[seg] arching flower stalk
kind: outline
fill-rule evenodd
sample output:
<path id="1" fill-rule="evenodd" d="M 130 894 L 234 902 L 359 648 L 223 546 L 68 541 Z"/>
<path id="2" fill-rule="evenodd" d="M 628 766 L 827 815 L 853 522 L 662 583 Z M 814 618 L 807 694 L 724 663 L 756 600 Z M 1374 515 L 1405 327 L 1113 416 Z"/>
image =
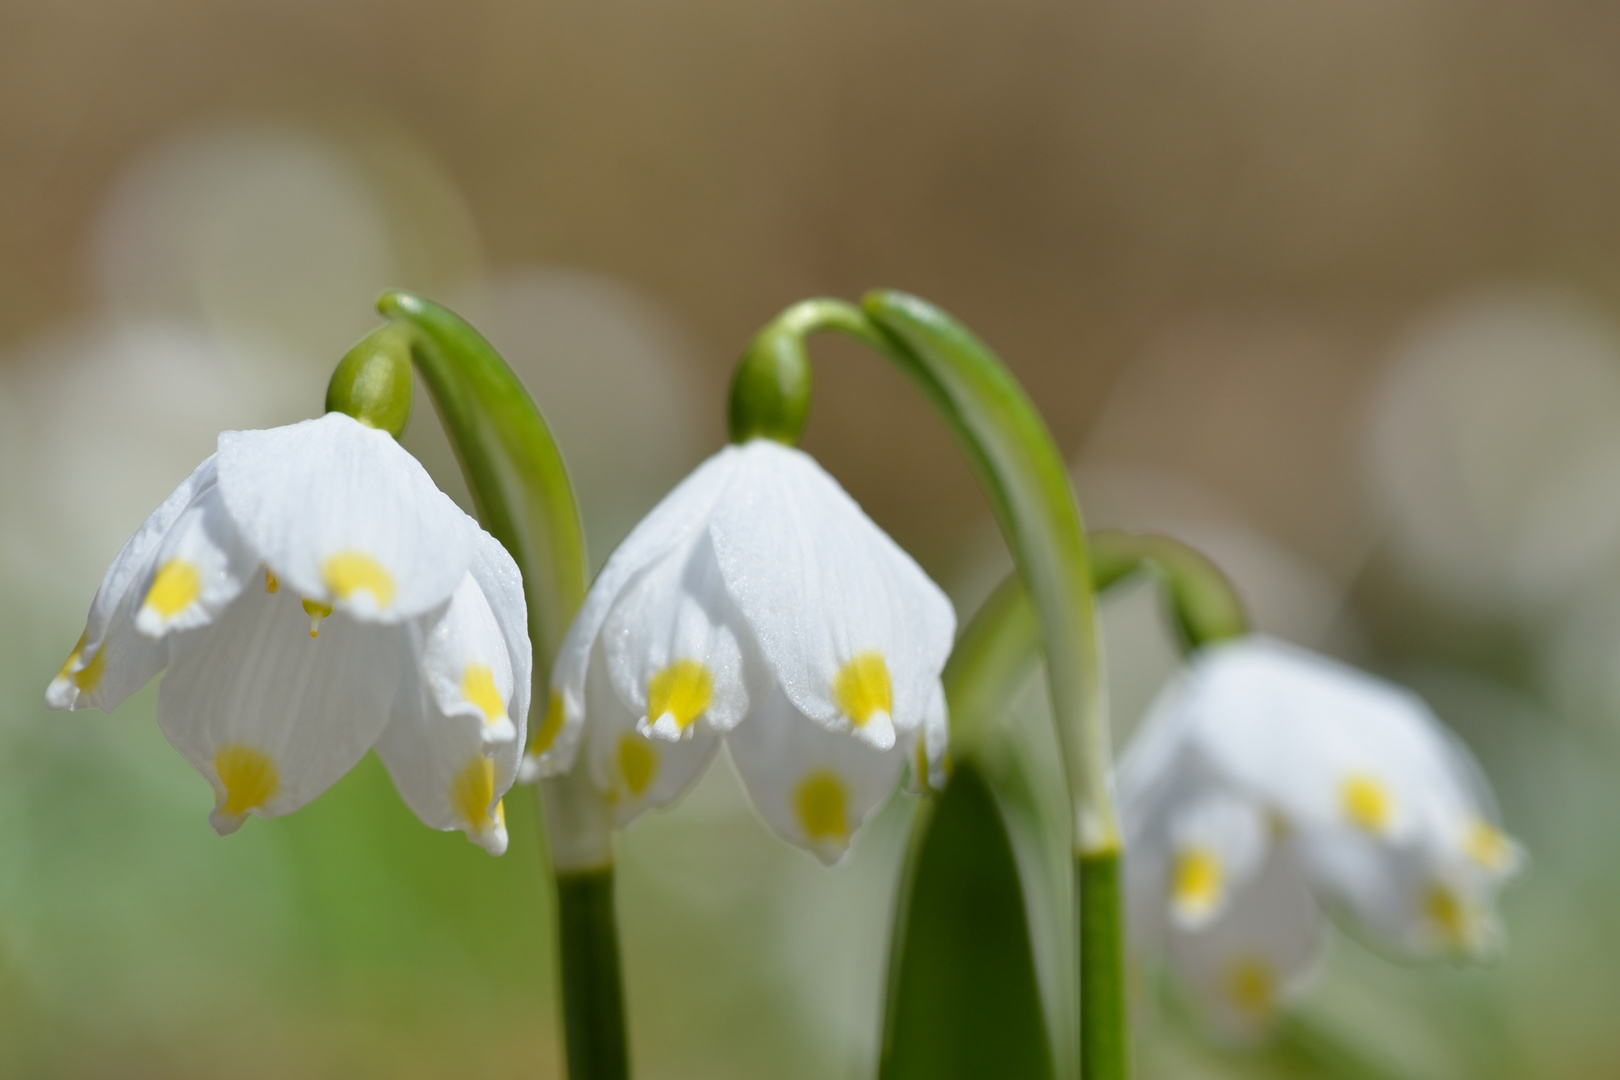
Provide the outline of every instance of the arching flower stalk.
<path id="1" fill-rule="evenodd" d="M 667 804 L 684 792 L 725 740 L 759 812 L 779 834 L 831 863 L 841 857 L 861 820 L 886 796 L 908 761 L 918 783 L 943 782 L 946 713 L 939 678 L 954 635 L 955 615 L 945 595 L 807 454 L 763 437 L 721 449 L 671 492 L 626 539 L 599 574 L 557 655 L 547 722 L 537 735 L 532 773 L 553 774 L 573 768 L 576 756 L 621 826 L 649 807 Z"/>
<path id="2" fill-rule="evenodd" d="M 1200 649 L 1189 669 L 1162 693 L 1121 762 L 1118 785 L 1130 852 L 1126 870 L 1134 936 L 1141 948 L 1164 955 L 1219 1028 L 1238 1035 L 1258 1032 L 1309 981 L 1322 940 L 1322 910 L 1339 913 L 1380 947 L 1406 957 L 1467 959 L 1491 952 L 1499 940 L 1493 895 L 1522 864 L 1522 852 L 1496 821 L 1491 795 L 1471 757 L 1415 695 L 1333 661 L 1263 637 L 1249 637 Z"/>
<path id="3" fill-rule="evenodd" d="M 85 633 L 45 696 L 52 709 L 113 708 L 165 667 L 157 713 L 165 735 L 216 791 L 211 823 L 222 834 L 234 832 L 249 815 L 276 816 L 305 805 L 376 748 L 406 803 L 432 828 L 461 830 L 494 855 L 505 851 L 507 839 L 500 799 L 517 776 L 530 693 L 531 663 L 522 580 L 508 553 L 435 487 L 421 466 L 388 434 L 337 411 L 318 419 L 271 430 L 224 432 L 217 448 L 124 545 L 96 593 Z"/>

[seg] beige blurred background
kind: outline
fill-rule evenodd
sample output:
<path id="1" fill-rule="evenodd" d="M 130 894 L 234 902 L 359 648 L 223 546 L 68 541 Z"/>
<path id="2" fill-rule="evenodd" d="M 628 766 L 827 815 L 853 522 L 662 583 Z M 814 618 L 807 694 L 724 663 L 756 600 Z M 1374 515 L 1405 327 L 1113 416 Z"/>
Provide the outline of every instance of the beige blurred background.
<path id="1" fill-rule="evenodd" d="M 206 830 L 207 790 L 155 733 L 151 688 L 112 716 L 51 717 L 39 703 L 112 552 L 226 428 L 288 422 L 317 412 L 332 363 L 374 323 L 375 294 L 400 285 L 446 300 L 482 326 L 534 389 L 576 473 L 596 564 L 659 494 L 723 440 L 722 402 L 731 362 L 757 326 L 795 298 L 898 286 L 943 304 L 998 349 L 1052 424 L 1092 523 L 1170 530 L 1208 549 L 1246 591 L 1261 628 L 1396 675 L 1424 693 L 1479 754 L 1536 863 L 1506 900 L 1510 952 L 1489 970 L 1398 970 L 1344 939 L 1313 1005 L 1343 1030 L 1381 1046 L 1408 1077 L 1608 1077 L 1620 1072 L 1620 1037 L 1607 1019 L 1620 988 L 1620 759 L 1620 12 L 1589 0 L 1006 2 L 369 2 L 12 1 L 0 7 L 0 918 L 0 1070 L 9 1076 L 558 1075 L 544 893 L 531 816 L 514 821 L 514 853 L 498 863 L 411 823 L 373 761 L 310 809 L 221 841 Z M 679 809 L 625 835 L 621 894 L 638 1062 L 645 1077 L 872 1076 L 888 901 L 910 807 L 896 799 L 842 869 L 825 873 L 764 835 L 722 767 Z M 850 346 L 826 343 L 807 446 L 969 611 L 1007 565 L 968 471 L 906 383 Z M 1122 738 L 1175 661 L 1151 598 L 1136 590 L 1106 610 L 1117 725 Z M 1286 1056 L 1210 1051 L 1172 1019 L 1144 1011 L 1144 1076 L 1320 1075 Z M 425 400 L 406 440 L 451 491 L 464 494 Z"/>

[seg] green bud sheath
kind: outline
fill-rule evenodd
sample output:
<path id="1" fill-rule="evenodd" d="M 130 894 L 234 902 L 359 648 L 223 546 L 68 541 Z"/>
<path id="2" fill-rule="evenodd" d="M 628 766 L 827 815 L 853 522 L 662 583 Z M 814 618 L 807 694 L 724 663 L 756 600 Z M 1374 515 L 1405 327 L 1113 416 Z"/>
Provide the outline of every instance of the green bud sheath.
<path id="1" fill-rule="evenodd" d="M 403 433 L 410 415 L 412 400 L 411 337 L 414 331 L 406 324 L 389 323 L 373 331 L 348 351 L 334 371 L 326 394 L 326 411 L 342 412 L 371 427 L 386 431 L 397 439 Z"/>

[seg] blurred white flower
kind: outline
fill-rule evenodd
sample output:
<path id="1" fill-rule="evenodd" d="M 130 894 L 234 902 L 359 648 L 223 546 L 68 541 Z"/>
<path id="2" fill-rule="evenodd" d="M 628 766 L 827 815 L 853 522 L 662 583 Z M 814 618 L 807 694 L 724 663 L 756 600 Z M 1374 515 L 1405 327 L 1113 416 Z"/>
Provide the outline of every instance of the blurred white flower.
<path id="1" fill-rule="evenodd" d="M 1282 1002 L 1308 982 L 1321 939 L 1319 905 L 1344 914 L 1376 943 L 1407 957 L 1477 957 L 1497 944 L 1494 892 L 1522 863 L 1521 849 L 1495 824 L 1491 796 L 1469 755 L 1414 694 L 1323 657 L 1259 636 L 1207 648 L 1161 695 L 1123 757 L 1119 772 L 1133 935 L 1145 950 L 1163 954 L 1221 1027 L 1234 1034 L 1261 1030 Z"/>
<path id="2" fill-rule="evenodd" d="M 955 616 L 946 596 L 807 454 L 767 439 L 721 450 L 674 489 L 629 535 L 600 573 L 557 656 L 547 719 L 536 738 L 534 772 L 550 775 L 571 768 L 581 745 L 591 778 L 622 825 L 646 808 L 674 801 L 700 772 L 724 735 L 755 806 L 778 833 L 830 862 L 842 855 L 854 830 L 891 787 L 908 759 L 918 781 L 942 781 L 946 711 L 939 677 L 954 636 Z"/>
<path id="3" fill-rule="evenodd" d="M 221 433 L 217 449 L 156 511 L 118 553 L 93 601 L 86 631 L 45 696 L 52 709 L 113 708 L 166 666 L 157 713 L 166 736 L 216 789 L 212 824 L 222 835 L 238 828 L 249 813 L 272 817 L 292 811 L 327 789 L 374 745 L 406 802 L 430 827 L 461 830 L 495 855 L 506 849 L 500 799 L 517 775 L 528 703 L 531 661 L 521 577 L 508 553 L 435 487 L 421 466 L 390 437 L 339 412 L 282 428 Z"/>

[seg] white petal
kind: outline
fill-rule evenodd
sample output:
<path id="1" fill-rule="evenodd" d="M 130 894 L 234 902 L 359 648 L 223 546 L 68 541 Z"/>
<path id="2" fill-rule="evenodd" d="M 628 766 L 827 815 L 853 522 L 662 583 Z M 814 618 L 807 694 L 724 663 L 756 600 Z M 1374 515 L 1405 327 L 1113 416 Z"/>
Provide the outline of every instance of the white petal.
<path id="1" fill-rule="evenodd" d="M 1440 792 L 1452 802 L 1464 801 L 1438 721 L 1413 694 L 1333 661 L 1268 639 L 1254 637 L 1205 650 L 1184 689 L 1201 750 L 1225 775 L 1281 809 L 1301 828 L 1339 828 L 1362 832 L 1394 844 L 1411 837 L 1420 822 L 1418 804 L 1425 795 Z"/>
<path id="2" fill-rule="evenodd" d="M 1270 831 L 1264 810 L 1247 798 L 1228 791 L 1211 791 L 1185 803 L 1171 816 L 1167 826 L 1169 864 L 1165 891 L 1160 902 L 1167 906 L 1172 924 L 1190 930 L 1206 926 L 1218 918 L 1258 870 L 1271 845 Z"/>
<path id="3" fill-rule="evenodd" d="M 616 823 L 622 828 L 647 808 L 667 805 L 677 800 L 699 776 L 717 749 L 718 737 L 699 735 L 674 743 L 650 738 L 637 731 L 637 719 L 619 698 L 607 676 L 601 648 L 594 652 L 586 690 L 587 758 L 592 781 L 608 803 Z"/>
<path id="4" fill-rule="evenodd" d="M 556 700 L 548 705 L 548 727 L 554 734 L 539 750 L 530 772 L 539 776 L 562 774 L 571 767 L 583 730 L 588 672 L 600 632 L 619 593 L 639 572 L 667 552 L 686 543 L 705 526 L 716 499 L 730 481 L 740 459 L 736 447 L 728 446 L 705 461 L 658 503 L 615 550 L 597 576 L 561 644 L 553 665 L 551 685 Z"/>
<path id="5" fill-rule="evenodd" d="M 514 738 L 495 748 L 487 743 L 484 717 L 461 714 L 449 715 L 440 709 L 437 696 L 421 685 L 403 686 L 391 720 L 375 745 L 402 798 L 426 825 L 441 830 L 460 830 L 492 855 L 504 854 L 508 841 L 502 798 L 515 779 L 522 746 Z"/>
<path id="6" fill-rule="evenodd" d="M 473 552 L 469 571 L 482 592 L 506 645 L 514 686 L 509 712 L 517 731 L 517 743 L 524 744 L 532 696 L 534 675 L 531 644 L 527 628 L 528 610 L 521 572 L 509 553 L 493 536 L 479 528 L 473 536 Z"/>
<path id="7" fill-rule="evenodd" d="M 269 589 L 275 581 L 274 575 L 258 563 L 237 536 L 216 486 L 203 494 L 181 515 L 164 540 L 150 570 L 139 585 L 140 598 L 134 621 L 136 630 L 147 638 L 160 638 L 172 632 L 196 628 L 212 622 L 252 578 L 257 587 Z"/>
<path id="8" fill-rule="evenodd" d="M 756 634 L 770 666 L 796 709 L 829 730 L 849 732 L 880 750 L 893 745 L 894 730 L 909 731 L 921 724 L 954 636 L 955 618 L 949 600 L 905 552 L 900 549 L 806 453 L 758 438 L 742 447 L 740 473 L 715 509 L 710 529 L 727 587 Z"/>
<path id="9" fill-rule="evenodd" d="M 922 726 L 908 736 L 909 790 L 915 794 L 943 791 L 948 779 L 950 766 L 948 752 L 948 719 L 947 704 L 942 684 L 935 682 Z"/>
<path id="10" fill-rule="evenodd" d="M 902 749 L 879 751 L 866 744 L 827 730 L 797 711 L 779 688 L 748 719 L 727 735 L 727 744 L 757 810 L 780 836 L 816 854 L 824 862 L 831 864 L 843 856 L 855 831 L 893 789 L 905 761 Z"/>
<path id="11" fill-rule="evenodd" d="M 621 700 L 639 717 L 638 731 L 671 742 L 696 735 L 721 733 L 735 726 L 772 689 L 772 678 L 724 586 L 707 534 L 700 531 L 686 544 L 671 550 L 633 577 L 619 593 L 602 629 L 601 640 L 610 678 Z"/>
<path id="12" fill-rule="evenodd" d="M 432 694 L 436 713 L 473 722 L 470 730 L 481 733 L 483 744 L 491 745 L 517 742 L 518 732 L 511 713 L 515 706 L 515 681 L 506 639 L 478 583 L 469 571 L 442 612 L 428 615 L 421 659 L 423 677 Z"/>
<path id="13" fill-rule="evenodd" d="M 159 688 L 158 719 L 167 737 L 216 789 L 216 808 L 210 820 L 221 834 L 235 831 L 248 813 L 271 816 L 288 813 L 315 797 L 348 771 L 377 739 L 386 724 L 403 674 L 406 628 L 369 625 L 338 615 L 323 622 L 318 639 L 310 635 L 310 621 L 297 596 L 284 589 L 275 595 L 247 588 L 213 625 L 172 637 L 173 661 Z"/>
<path id="14" fill-rule="evenodd" d="M 231 518 L 245 541 L 293 592 L 367 621 L 396 622 L 414 617 L 446 601 L 468 569 L 476 524 L 437 489 L 420 464 L 385 432 L 370 428 L 342 413 L 330 413 L 319 419 L 267 430 L 224 432 L 219 439 L 219 486 Z"/>
<path id="15" fill-rule="evenodd" d="M 134 629 L 134 610 L 144 593 L 140 587 L 153 568 L 160 547 L 177 520 L 194 501 L 215 486 L 216 457 L 210 456 L 171 494 L 124 545 L 108 569 L 92 603 L 85 633 L 47 690 L 46 701 L 52 709 L 79 709 L 95 707 L 110 711 L 157 673 L 168 661 L 168 645 L 138 636 Z"/>
<path id="16" fill-rule="evenodd" d="M 1223 917 L 1200 929 L 1172 931 L 1168 938 L 1170 967 L 1187 985 L 1217 1031 L 1229 1037 L 1251 1038 L 1263 1032 L 1277 1016 L 1280 1007 L 1299 994 L 1315 972 L 1322 942 L 1320 912 L 1286 846 L 1279 846 L 1243 890 L 1234 895 Z"/>

